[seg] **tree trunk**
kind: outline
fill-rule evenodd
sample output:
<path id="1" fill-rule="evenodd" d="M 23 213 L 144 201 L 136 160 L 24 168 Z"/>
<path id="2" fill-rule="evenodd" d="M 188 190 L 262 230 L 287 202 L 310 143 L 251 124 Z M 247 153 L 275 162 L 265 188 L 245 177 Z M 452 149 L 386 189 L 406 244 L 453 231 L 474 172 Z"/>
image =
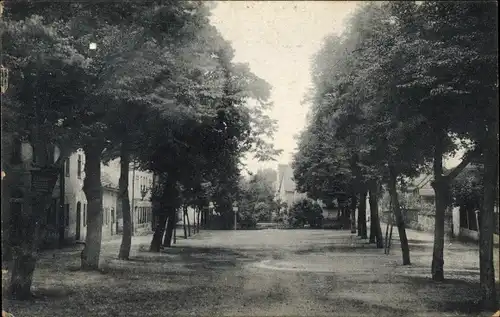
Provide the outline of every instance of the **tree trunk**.
<path id="1" fill-rule="evenodd" d="M 198 234 L 200 232 L 201 216 L 201 209 L 198 209 L 197 214 L 198 219 L 197 222 L 197 230 Z"/>
<path id="2" fill-rule="evenodd" d="M 101 249 L 103 215 L 102 210 L 103 206 L 102 199 L 101 170 L 101 157 L 105 144 L 95 141 L 91 144 L 84 145 L 85 159 L 85 176 L 83 189 L 87 199 L 87 229 L 86 242 L 82 264 L 82 269 L 98 269 Z"/>
<path id="3" fill-rule="evenodd" d="M 197 233 L 196 229 L 197 231 L 196 216 L 196 210 L 194 210 L 193 217 L 193 223 L 192 228 L 193 234 L 196 234 Z"/>
<path id="4" fill-rule="evenodd" d="M 172 246 L 172 242 L 173 232 L 175 225 L 175 214 L 176 210 L 174 209 L 169 212 L 168 220 L 167 222 L 165 236 L 163 244 L 164 247 L 170 247 Z"/>
<path id="5" fill-rule="evenodd" d="M 156 223 L 156 227 L 153 236 L 152 241 L 150 245 L 150 252 L 160 252 L 161 244 L 162 246 L 162 240 L 164 233 L 166 225 L 167 219 L 167 215 L 166 215 L 164 210 L 161 210 L 161 214 L 158 217 L 158 222 Z"/>
<path id="6" fill-rule="evenodd" d="M 370 228 L 369 243 L 376 243 L 376 232 L 374 220 L 373 215 L 372 217 L 373 212 L 370 206 Z M 368 202 L 371 204 L 371 201 Z"/>
<path id="7" fill-rule="evenodd" d="M 497 183 L 498 177 L 498 141 L 497 137 L 498 131 L 498 115 L 497 119 L 489 126 L 488 133 L 484 148 L 484 174 L 483 178 L 484 190 L 483 207 L 480 213 L 479 239 L 480 283 L 482 302 L 484 309 L 491 310 L 496 310 L 498 306 L 496 295 L 493 248 L 493 236 L 495 229 L 495 222 L 494 215 L 495 203 L 498 193 Z"/>
<path id="8" fill-rule="evenodd" d="M 378 205 L 378 190 L 376 182 L 372 182 L 372 184 L 370 184 L 369 195 L 370 213 L 371 221 L 370 235 L 373 233 L 377 248 L 384 248 L 383 241 L 382 232 L 380 223 Z"/>
<path id="9" fill-rule="evenodd" d="M 366 206 L 367 190 L 365 189 L 361 192 L 360 197 L 359 207 L 358 214 L 358 230 L 359 236 L 363 239 L 367 239 L 367 233 L 366 212 Z"/>
<path id="10" fill-rule="evenodd" d="M 60 156 L 55 164 L 49 158 L 48 153 L 52 148 L 42 140 L 38 139 L 39 133 L 34 133 L 35 139 L 34 153 L 36 160 L 36 164 L 43 169 L 47 169 L 48 183 L 49 190 L 44 193 L 39 193 L 33 192 L 31 185 L 33 175 L 22 162 L 16 163 L 17 167 L 9 175 L 13 181 L 11 191 L 17 186 L 19 195 L 10 198 L 20 199 L 16 202 L 12 202 L 10 206 L 10 216 L 8 221 L 10 228 L 8 237 L 10 245 L 11 257 L 10 269 L 11 273 L 11 278 L 8 292 L 11 297 L 20 300 L 31 299 L 33 296 L 31 292 L 31 286 L 37 258 L 38 247 L 39 243 L 43 240 L 40 226 L 43 222 L 46 216 L 47 208 L 50 204 L 53 190 L 57 181 L 60 169 L 67 155 L 61 148 Z M 46 168 L 55 167 L 50 171 Z M 19 183 L 15 180 L 22 180 Z"/>
<path id="11" fill-rule="evenodd" d="M 400 239 L 403 261 L 403 265 L 410 265 L 410 254 L 407 236 L 406 234 L 405 225 L 404 219 L 400 208 L 399 201 L 396 184 L 397 180 L 397 175 L 395 170 L 393 167 L 389 167 L 390 171 L 389 189 L 390 193 L 390 197 L 392 204 L 393 211 L 396 219 L 396 223 Z M 389 237 L 392 238 L 392 235 Z M 389 240 L 389 244 L 391 243 Z"/>
<path id="12" fill-rule="evenodd" d="M 130 155 L 127 147 L 128 143 L 125 138 L 121 145 L 120 162 L 120 167 L 119 190 L 118 198 L 119 200 L 119 205 L 121 209 L 121 213 L 123 218 L 123 227 L 122 240 L 120 248 L 118 257 L 119 259 L 128 260 L 130 254 L 132 235 L 132 226 L 130 205 L 128 189 L 129 177 Z"/>
<path id="13" fill-rule="evenodd" d="M 200 208 L 200 214 L 201 214 L 200 216 L 202 228 L 205 229 L 205 211 L 201 206 Z"/>
<path id="14" fill-rule="evenodd" d="M 177 233 L 176 235 L 177 229 L 177 221 L 178 223 L 177 214 L 177 209 L 174 214 L 174 220 L 173 237 L 173 244 L 176 244 L 177 240 Z"/>
<path id="15" fill-rule="evenodd" d="M 182 208 L 183 220 L 183 224 L 184 238 L 186 239 L 188 238 L 187 231 L 187 226 L 186 222 L 187 212 L 186 207 L 185 209 L 183 205 Z"/>
<path id="16" fill-rule="evenodd" d="M 350 215 L 350 219 L 351 233 L 353 233 L 355 234 L 357 229 L 356 226 L 356 214 L 357 200 L 357 196 L 355 193 L 351 198 Z M 359 213 L 358 216 L 359 218 Z"/>
<path id="17" fill-rule="evenodd" d="M 343 208 L 344 210 L 343 214 L 344 216 L 344 220 L 343 218 L 344 225 L 344 229 L 349 230 L 351 229 L 351 210 L 350 210 L 348 205 L 347 205 Z"/>
<path id="18" fill-rule="evenodd" d="M 64 246 L 65 238 L 65 217 L 66 219 L 65 212 L 65 175 L 64 164 L 59 170 L 59 197 L 58 220 L 58 237 L 59 243 L 58 247 L 61 248 Z"/>
<path id="19" fill-rule="evenodd" d="M 361 213 L 361 209 L 360 211 L 361 205 L 361 200 L 359 203 L 358 209 L 357 226 L 357 236 L 360 237 L 361 237 L 362 233 L 362 227 L 361 220 L 362 222 Z"/>
<path id="20" fill-rule="evenodd" d="M 435 219 L 434 240 L 432 264 L 431 272 L 433 281 L 444 281 L 444 229 L 445 215 L 447 204 L 446 199 L 448 183 L 443 174 L 443 167 L 442 163 L 443 159 L 443 152 L 442 137 L 437 136 L 434 152 L 433 165 L 434 180 L 432 184 L 435 192 Z"/>
<path id="21" fill-rule="evenodd" d="M 31 290 L 32 280 L 36 262 L 36 249 L 35 245 L 36 237 L 36 227 L 34 215 L 32 211 L 33 207 L 26 194 L 22 205 L 22 209 L 18 215 L 13 214 L 13 222 L 14 226 L 11 237 L 13 259 L 11 263 L 11 278 L 9 288 L 9 294 L 11 298 L 19 300 L 27 300 L 33 297 Z M 29 178 L 29 174 L 26 174 L 24 178 Z"/>
<path id="22" fill-rule="evenodd" d="M 31 293 L 31 289 L 32 281 L 36 263 L 36 252 L 32 253 L 27 253 L 28 248 L 22 248 L 21 253 L 16 254 L 12 264 L 11 271 L 11 279 L 10 283 L 9 294 L 12 299 L 21 300 L 27 300 L 33 298 L 33 294 Z"/>
<path id="23" fill-rule="evenodd" d="M 183 207 L 185 208 L 185 212 L 187 220 L 188 234 L 189 238 L 191 235 L 191 227 L 189 215 L 188 211 L 188 207 L 187 206 Z"/>

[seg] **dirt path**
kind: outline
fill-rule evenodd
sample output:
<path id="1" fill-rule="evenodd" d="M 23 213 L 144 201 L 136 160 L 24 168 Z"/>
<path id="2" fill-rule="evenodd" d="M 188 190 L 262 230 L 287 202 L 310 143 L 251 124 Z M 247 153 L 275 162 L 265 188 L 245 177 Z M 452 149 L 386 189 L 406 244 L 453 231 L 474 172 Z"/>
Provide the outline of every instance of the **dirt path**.
<path id="1" fill-rule="evenodd" d="M 103 272 L 82 272 L 74 269 L 78 264 L 78 251 L 66 250 L 55 254 L 45 253 L 35 274 L 36 291 L 46 297 L 32 303 L 6 302 L 6 306 L 17 316 L 188 316 L 413 316 L 474 316 L 474 299 L 477 299 L 476 284 L 478 280 L 473 247 L 461 245 L 451 246 L 447 254 L 447 268 L 454 268 L 452 279 L 444 283 L 434 284 L 428 279 L 431 244 L 424 238 L 409 232 L 414 266 L 402 267 L 397 264 L 401 261 L 397 243 L 389 257 L 346 231 L 320 230 L 280 230 L 268 229 L 251 231 L 205 231 L 187 240 L 179 239 L 177 246 L 159 254 L 146 252 L 150 237 L 133 237 L 133 260 L 127 262 L 115 260 L 120 241 L 110 241 L 103 245 Z"/>

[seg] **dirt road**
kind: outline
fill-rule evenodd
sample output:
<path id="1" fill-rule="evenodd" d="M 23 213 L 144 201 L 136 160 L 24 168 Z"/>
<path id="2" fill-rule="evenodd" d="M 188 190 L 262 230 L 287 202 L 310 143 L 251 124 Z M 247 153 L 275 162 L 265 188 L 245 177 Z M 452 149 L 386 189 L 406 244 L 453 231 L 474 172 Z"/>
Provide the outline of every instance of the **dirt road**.
<path id="1" fill-rule="evenodd" d="M 436 284 L 429 280 L 431 244 L 428 237 L 409 232 L 413 266 L 402 267 L 397 243 L 393 246 L 392 255 L 387 255 L 346 231 L 322 230 L 282 230 L 269 229 L 249 231 L 205 231 L 187 240 L 179 239 L 177 246 L 160 254 L 146 252 L 150 237 L 134 237 L 133 259 L 127 262 L 115 260 L 119 240 L 109 242 L 104 245 L 104 271 L 100 273 L 83 272 L 72 269 L 78 265 L 77 251 L 60 252 L 54 257 L 47 253 L 41 261 L 35 279 L 36 290 L 46 297 L 31 304 L 11 302 L 6 304 L 16 316 L 66 316 L 77 313 L 84 316 L 275 316 L 472 316 L 476 308 L 478 272 L 476 247 L 459 244 L 448 245 L 445 262 L 448 282 Z"/>

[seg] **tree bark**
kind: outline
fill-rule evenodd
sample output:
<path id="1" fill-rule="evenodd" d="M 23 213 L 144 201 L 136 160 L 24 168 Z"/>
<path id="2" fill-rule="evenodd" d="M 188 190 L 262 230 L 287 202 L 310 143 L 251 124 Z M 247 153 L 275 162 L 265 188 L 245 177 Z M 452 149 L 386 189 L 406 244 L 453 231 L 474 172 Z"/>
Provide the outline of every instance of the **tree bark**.
<path id="1" fill-rule="evenodd" d="M 358 209 L 357 226 L 357 236 L 360 237 L 361 237 L 362 233 L 361 231 L 362 227 L 361 220 L 362 222 L 361 215 L 361 209 L 360 211 L 361 205 L 361 200 L 359 203 Z"/>
<path id="2" fill-rule="evenodd" d="M 173 237 L 173 244 L 176 244 L 177 240 L 177 221 L 178 223 L 177 214 L 178 216 L 177 209 L 174 214 L 174 220 Z"/>
<path id="3" fill-rule="evenodd" d="M 188 207 L 187 206 L 183 207 L 185 208 L 185 212 L 187 220 L 188 234 L 189 238 L 191 235 L 191 227 L 189 215 L 188 211 Z"/>
<path id="4" fill-rule="evenodd" d="M 182 209 L 183 213 L 182 211 L 183 217 L 183 224 L 184 238 L 186 239 L 188 238 L 187 231 L 187 226 L 186 222 L 187 212 L 185 208 L 184 207 L 183 205 Z"/>
<path id="5" fill-rule="evenodd" d="M 355 193 L 351 198 L 350 215 L 350 219 L 351 233 L 353 233 L 355 234 L 357 229 L 356 226 L 356 216 L 357 198 L 357 194 Z M 358 216 L 359 218 L 359 213 Z"/>
<path id="6" fill-rule="evenodd" d="M 86 269 L 95 270 L 99 268 L 99 261 L 101 249 L 103 213 L 101 174 L 101 157 L 104 147 L 104 142 L 93 141 L 92 143 L 84 146 L 85 158 L 86 158 L 84 172 L 85 170 L 85 176 L 83 189 L 87 199 L 87 229 L 86 242 L 83 255 L 82 269 Z"/>
<path id="7" fill-rule="evenodd" d="M 480 212 L 479 241 L 480 284 L 483 308 L 489 310 L 496 310 L 498 306 L 495 283 L 493 234 L 494 234 L 496 221 L 494 212 L 496 199 L 498 194 L 498 154 L 498 108 L 496 108 L 497 118 L 488 127 L 487 135 L 484 148 L 484 174 L 483 179 L 484 189 L 483 208 Z"/>
<path id="8" fill-rule="evenodd" d="M 174 209 L 175 210 L 170 210 L 167 222 L 165 236 L 163 244 L 164 247 L 170 247 L 172 246 L 172 242 L 173 232 L 175 225 L 175 214 L 176 210 Z"/>
<path id="9" fill-rule="evenodd" d="M 201 225 L 204 230 L 205 228 L 205 212 L 203 208 L 201 206 L 200 208 L 200 215 Z"/>
<path id="10" fill-rule="evenodd" d="M 446 179 L 443 175 L 443 139 L 441 135 L 437 135 L 435 145 L 433 163 L 434 180 L 432 184 L 435 192 L 435 222 L 434 237 L 433 254 L 431 271 L 433 281 L 444 281 L 444 229 L 445 215 L 447 204 L 446 199 L 448 183 Z"/>
<path id="11" fill-rule="evenodd" d="M 370 206 L 370 228 L 369 243 L 376 243 L 376 232 L 374 220 L 372 215 L 373 213 L 373 212 Z M 372 201 L 368 202 L 371 203 L 371 202 Z"/>
<path id="12" fill-rule="evenodd" d="M 379 216 L 378 203 L 378 187 L 376 182 L 373 182 L 370 184 L 369 193 L 370 215 L 372 223 L 372 226 L 370 230 L 371 235 L 373 231 L 373 233 L 377 248 L 384 248 L 383 242 L 383 238 L 382 233 Z"/>
<path id="13" fill-rule="evenodd" d="M 196 210 L 194 210 L 193 217 L 193 221 L 192 228 L 193 234 L 196 234 L 197 233 L 196 229 L 197 231 L 196 216 Z"/>
<path id="14" fill-rule="evenodd" d="M 162 210 L 160 215 L 158 217 L 158 222 L 156 223 L 156 227 L 154 232 L 149 251 L 152 252 L 160 252 L 160 249 L 162 244 L 162 240 L 166 226 L 167 219 L 167 215 L 165 214 L 163 210 Z"/>
<path id="15" fill-rule="evenodd" d="M 123 227 L 122 240 L 118 257 L 119 259 L 128 260 L 130 255 L 132 236 L 132 223 L 128 188 L 129 178 L 130 156 L 126 138 L 125 138 L 121 145 L 120 162 L 119 195 L 118 193 L 119 204 L 118 204 L 121 209 L 121 213 L 123 218 Z"/>
<path id="16" fill-rule="evenodd" d="M 12 203 L 11 208 L 17 208 L 17 210 L 10 210 L 9 224 L 10 228 L 8 237 L 10 245 L 11 257 L 10 269 L 11 273 L 11 277 L 8 292 L 11 298 L 22 300 L 30 299 L 34 296 L 31 292 L 32 279 L 36 264 L 39 242 L 43 241 L 42 236 L 42 224 L 46 215 L 47 208 L 50 204 L 53 190 L 63 163 L 68 154 L 62 148 L 58 159 L 55 163 L 49 159 L 49 151 L 53 150 L 53 146 L 48 145 L 45 141 L 40 139 L 38 131 L 34 131 L 34 152 L 37 166 L 43 169 L 51 168 L 53 174 L 49 175 L 49 190 L 45 193 L 35 193 L 31 187 L 32 177 L 32 173 L 23 162 L 16 162 L 17 167 L 13 169 L 10 175 L 11 179 L 16 180 L 21 180 L 21 182 L 13 181 L 11 190 L 18 187 L 19 196 L 8 198 L 15 198 L 20 199 L 18 202 Z"/>
<path id="17" fill-rule="evenodd" d="M 36 238 L 36 221 L 32 209 L 33 208 L 28 192 L 25 196 L 20 215 L 13 215 L 15 227 L 11 236 L 13 261 L 11 263 L 11 278 L 9 288 L 9 294 L 11 298 L 19 300 L 27 300 L 32 298 L 31 287 L 37 257 L 35 244 Z M 24 179 L 30 176 L 27 174 Z"/>
<path id="18" fill-rule="evenodd" d="M 196 228 L 198 234 L 200 231 L 200 226 L 201 214 L 201 210 L 197 209 L 199 210 L 196 210 L 197 223 L 197 227 Z"/>
<path id="19" fill-rule="evenodd" d="M 403 265 L 410 265 L 410 254 L 407 236 L 406 234 L 405 225 L 404 219 L 400 207 L 396 184 L 397 180 L 397 173 L 393 167 L 389 167 L 390 171 L 389 189 L 390 193 L 390 197 L 392 204 L 393 211 L 396 219 L 396 226 L 397 226 L 400 239 L 402 254 L 403 261 Z"/>
<path id="20" fill-rule="evenodd" d="M 363 239 L 367 239 L 367 233 L 366 212 L 366 206 L 367 190 L 365 189 L 361 192 L 360 196 L 360 200 L 358 210 L 359 208 L 358 215 L 358 230 L 359 236 Z"/>

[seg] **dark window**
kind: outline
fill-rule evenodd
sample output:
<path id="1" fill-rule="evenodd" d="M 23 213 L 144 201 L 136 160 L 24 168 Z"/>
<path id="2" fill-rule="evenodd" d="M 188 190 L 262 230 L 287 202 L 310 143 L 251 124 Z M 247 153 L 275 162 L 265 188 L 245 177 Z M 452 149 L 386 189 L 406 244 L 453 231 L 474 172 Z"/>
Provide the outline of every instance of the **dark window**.
<path id="1" fill-rule="evenodd" d="M 478 231 L 478 218 L 474 209 L 472 208 L 467 208 L 468 221 L 469 229 L 470 230 Z"/>
<path id="2" fill-rule="evenodd" d="M 70 223 L 69 219 L 70 215 L 70 206 L 69 204 L 65 204 L 65 213 L 64 217 L 65 221 L 65 226 L 68 227 L 69 227 L 69 223 Z"/>
<path id="3" fill-rule="evenodd" d="M 87 216 L 86 209 L 87 205 L 85 203 L 83 206 L 83 226 L 86 227 L 87 225 Z"/>
<path id="4" fill-rule="evenodd" d="M 67 158 L 65 161 L 65 177 L 69 177 L 70 175 L 70 158 Z"/>
<path id="5" fill-rule="evenodd" d="M 468 222 L 468 218 L 467 211 L 462 205 L 460 208 L 460 227 L 468 229 L 469 225 Z"/>
<path id="6" fill-rule="evenodd" d="M 82 169 L 82 158 L 80 154 L 78 155 L 77 168 L 77 176 L 80 180 L 81 179 Z"/>

